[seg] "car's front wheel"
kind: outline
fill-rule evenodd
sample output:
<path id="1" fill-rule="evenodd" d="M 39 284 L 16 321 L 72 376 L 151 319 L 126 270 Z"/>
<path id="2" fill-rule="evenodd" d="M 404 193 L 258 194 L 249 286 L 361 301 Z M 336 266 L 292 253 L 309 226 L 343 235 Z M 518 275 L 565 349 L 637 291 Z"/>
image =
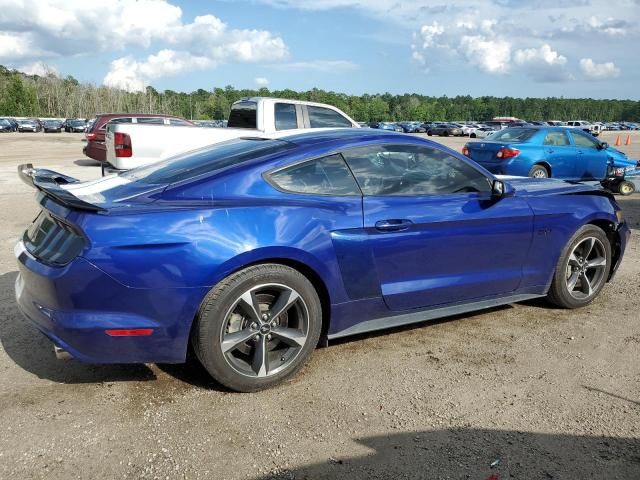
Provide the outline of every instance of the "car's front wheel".
<path id="1" fill-rule="evenodd" d="M 318 342 L 321 330 L 322 318 L 321 303 L 313 286 L 307 278 L 295 269 L 279 264 L 263 264 L 246 268 L 229 276 L 211 290 L 201 305 L 192 333 L 192 342 L 197 357 L 210 374 L 220 383 L 235 391 L 248 392 L 261 390 L 275 385 L 294 375 L 310 357 Z"/>
<path id="2" fill-rule="evenodd" d="M 562 308 L 578 308 L 591 303 L 605 285 L 610 270 L 611 258 L 611 245 L 604 231 L 595 225 L 586 225 L 580 228 L 565 247 L 558 261 L 548 297 L 551 302 Z"/>

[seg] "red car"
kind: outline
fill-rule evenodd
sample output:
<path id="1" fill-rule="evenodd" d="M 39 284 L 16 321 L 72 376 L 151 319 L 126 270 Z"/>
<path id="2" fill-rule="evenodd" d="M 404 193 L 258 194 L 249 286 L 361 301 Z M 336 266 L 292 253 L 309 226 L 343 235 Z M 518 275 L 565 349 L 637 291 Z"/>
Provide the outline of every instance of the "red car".
<path id="1" fill-rule="evenodd" d="M 161 114 L 143 114 L 121 113 L 112 113 L 108 114 L 100 114 L 95 117 L 85 135 L 88 144 L 83 148 L 83 153 L 90 158 L 104 163 L 106 159 L 106 150 L 105 141 L 106 125 L 109 123 L 134 123 L 145 124 L 166 125 L 197 126 L 188 120 L 173 116 Z"/>

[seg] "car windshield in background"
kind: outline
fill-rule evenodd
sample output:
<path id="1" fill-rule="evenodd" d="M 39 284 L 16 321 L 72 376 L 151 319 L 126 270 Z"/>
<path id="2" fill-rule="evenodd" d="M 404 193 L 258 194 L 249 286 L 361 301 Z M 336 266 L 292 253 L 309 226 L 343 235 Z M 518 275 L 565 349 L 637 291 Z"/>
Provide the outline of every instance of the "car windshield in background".
<path id="1" fill-rule="evenodd" d="M 70 122 L 70 125 L 74 127 L 83 126 L 85 125 L 85 122 L 80 120 L 75 120 Z"/>
<path id="2" fill-rule="evenodd" d="M 239 163 L 293 149 L 296 145 L 287 141 L 274 139 L 247 138 L 231 140 L 173 157 L 158 163 L 134 169 L 120 174 L 124 178 L 142 183 L 159 185 L 178 182 L 204 174 L 214 172 Z"/>
<path id="3" fill-rule="evenodd" d="M 10 125 L 10 122 L 9 121 L 4 119 L 0 119 L 0 125 Z"/>
<path id="4" fill-rule="evenodd" d="M 495 141 L 507 142 L 516 143 L 521 142 L 525 142 L 531 138 L 538 130 L 530 128 L 509 128 L 498 131 L 490 136 L 490 140 Z"/>

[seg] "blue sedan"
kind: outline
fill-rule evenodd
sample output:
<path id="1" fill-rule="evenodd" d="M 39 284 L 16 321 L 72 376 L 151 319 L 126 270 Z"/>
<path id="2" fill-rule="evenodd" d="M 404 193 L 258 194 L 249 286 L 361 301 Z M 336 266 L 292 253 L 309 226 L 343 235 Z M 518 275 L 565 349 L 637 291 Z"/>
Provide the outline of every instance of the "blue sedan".
<path id="1" fill-rule="evenodd" d="M 307 361 L 315 347 L 337 338 L 545 296 L 562 308 L 577 308 L 591 303 L 620 265 L 630 231 L 615 200 L 603 190 L 557 180 L 519 179 L 504 181 L 453 150 L 425 139 L 378 130 L 341 129 L 271 138 L 243 137 L 92 182 L 82 182 L 58 173 L 21 164 L 18 175 L 36 190 L 41 211 L 16 247 L 19 271 L 15 287 L 19 308 L 55 345 L 58 353 L 92 363 L 184 362 L 190 342 L 201 364 L 222 384 L 239 391 L 255 391 L 275 385 L 292 376 Z"/>
<path id="2" fill-rule="evenodd" d="M 466 143 L 462 152 L 494 174 L 500 174 L 541 178 L 551 177 L 572 180 L 591 180 L 604 181 L 614 168 L 635 169 L 637 162 L 627 158 L 625 154 L 579 129 L 560 127 L 538 127 L 531 126 L 504 129 L 493 134 L 482 141 Z"/>

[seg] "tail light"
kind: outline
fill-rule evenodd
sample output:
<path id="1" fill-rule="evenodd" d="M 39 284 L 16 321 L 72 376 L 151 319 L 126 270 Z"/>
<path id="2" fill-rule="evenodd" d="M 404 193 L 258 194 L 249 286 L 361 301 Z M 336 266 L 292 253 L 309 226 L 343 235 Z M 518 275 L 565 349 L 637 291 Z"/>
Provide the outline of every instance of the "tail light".
<path id="1" fill-rule="evenodd" d="M 131 139 L 128 134 L 119 132 L 114 132 L 114 141 L 115 153 L 116 157 L 132 157 L 132 148 Z"/>
<path id="2" fill-rule="evenodd" d="M 87 132 L 85 135 L 86 139 L 89 140 L 94 140 L 96 137 L 96 133 L 92 132 Z"/>
<path id="3" fill-rule="evenodd" d="M 462 154 L 470 158 L 471 157 L 469 149 L 466 145 L 462 148 Z"/>
<path id="4" fill-rule="evenodd" d="M 506 159 L 513 158 L 518 156 L 520 152 L 520 150 L 507 147 L 503 147 L 497 152 L 496 157 L 500 159 Z"/>

